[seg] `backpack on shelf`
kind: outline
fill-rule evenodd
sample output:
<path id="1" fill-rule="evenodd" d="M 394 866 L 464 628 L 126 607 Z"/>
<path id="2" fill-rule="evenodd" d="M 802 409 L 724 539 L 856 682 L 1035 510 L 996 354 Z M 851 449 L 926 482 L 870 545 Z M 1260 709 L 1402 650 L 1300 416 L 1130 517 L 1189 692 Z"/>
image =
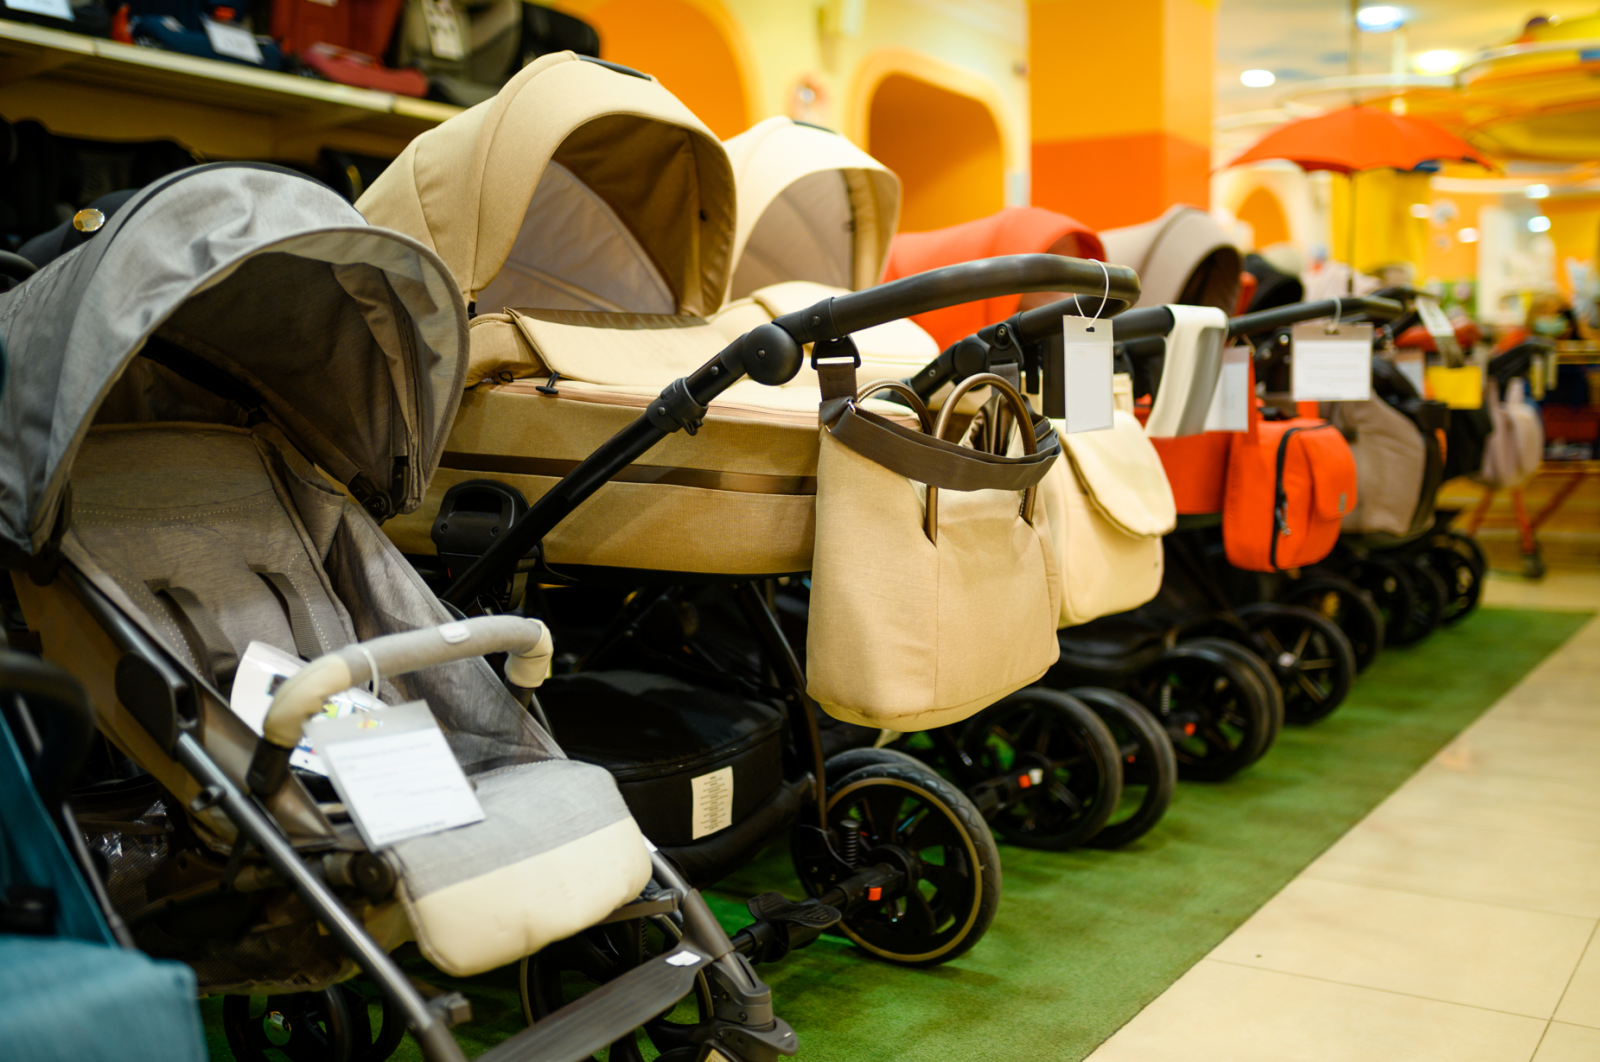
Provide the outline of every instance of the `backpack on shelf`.
<path id="1" fill-rule="evenodd" d="M 136 44 L 176 53 L 276 71 L 283 68 L 283 53 L 274 39 L 253 32 L 247 0 L 215 5 L 208 0 L 131 0 L 119 8 L 113 22 L 111 36 L 122 43 Z"/>
<path id="2" fill-rule="evenodd" d="M 406 0 L 390 56 L 391 66 L 418 66 L 428 75 L 431 98 L 462 106 L 473 106 L 493 96 L 515 72 L 541 55 L 567 50 L 598 59 L 600 38 L 591 25 L 576 17 L 521 0 Z"/>
<path id="3" fill-rule="evenodd" d="M 392 68 L 382 62 L 398 19 L 403 0 L 343 0 L 331 5 L 320 0 L 273 0 L 270 29 L 284 52 L 299 64 L 300 69 L 336 83 L 417 97 L 427 95 L 429 81 L 422 71 L 410 67 Z"/>

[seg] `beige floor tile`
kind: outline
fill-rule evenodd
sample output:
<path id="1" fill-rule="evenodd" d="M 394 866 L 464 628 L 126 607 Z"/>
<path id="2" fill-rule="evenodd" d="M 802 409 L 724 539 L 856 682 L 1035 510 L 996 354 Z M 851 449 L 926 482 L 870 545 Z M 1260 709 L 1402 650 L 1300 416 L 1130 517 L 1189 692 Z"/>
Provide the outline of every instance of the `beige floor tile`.
<path id="1" fill-rule="evenodd" d="M 1089 1057 L 1091 1062 L 1438 1062 L 1528 1062 L 1547 1024 L 1537 1019 L 1211 961 L 1202 961 Z"/>
<path id="2" fill-rule="evenodd" d="M 1305 876 L 1471 901 L 1497 904 L 1592 919 L 1600 918 L 1600 844 L 1510 831 L 1452 825 L 1374 812 L 1306 869 Z"/>
<path id="3" fill-rule="evenodd" d="M 1552 569 L 1544 579 L 1536 581 L 1492 571 L 1484 587 L 1483 604 L 1492 607 L 1551 609 L 1600 609 L 1600 572 L 1587 569 Z"/>
<path id="4" fill-rule="evenodd" d="M 1301 877 L 1289 885 L 1211 953 L 1210 959 L 1546 1019 L 1553 1015 L 1597 922 L 1593 920 Z"/>
<path id="5" fill-rule="evenodd" d="M 1556 673 L 1533 675 L 1507 694 L 1492 710 L 1488 717 L 1496 720 L 1537 722 L 1600 728 L 1600 644 L 1592 650 L 1593 673 L 1578 675 Z"/>
<path id="6" fill-rule="evenodd" d="M 1436 761 L 1420 770 L 1377 809 L 1384 814 L 1415 819 L 1571 838 L 1600 844 L 1600 814 L 1594 807 L 1595 787 L 1593 783 L 1520 775 L 1489 774 L 1466 766 L 1451 766 L 1448 761 Z"/>
<path id="7" fill-rule="evenodd" d="M 1434 761 L 1440 766 L 1468 773 L 1518 776 L 1569 781 L 1581 784 L 1591 784 L 1600 777 L 1600 728 L 1572 723 L 1506 718 L 1491 713 L 1467 729 L 1441 751 Z"/>
<path id="8" fill-rule="evenodd" d="M 1558 1021 L 1600 1029 L 1600 933 L 1591 941 L 1563 997 L 1555 1015 Z M 1600 1060 L 1600 1050 L 1593 1057 Z"/>
<path id="9" fill-rule="evenodd" d="M 1600 1057 L 1600 1029 L 1587 1028 L 1555 1022 L 1550 1025 L 1532 1062 L 1593 1062 Z"/>

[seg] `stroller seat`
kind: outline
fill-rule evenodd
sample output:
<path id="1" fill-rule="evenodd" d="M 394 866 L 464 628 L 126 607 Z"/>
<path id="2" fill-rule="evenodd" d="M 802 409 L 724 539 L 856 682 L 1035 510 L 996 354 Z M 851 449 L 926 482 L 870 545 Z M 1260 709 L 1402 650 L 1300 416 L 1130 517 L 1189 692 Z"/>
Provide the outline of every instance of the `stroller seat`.
<path id="1" fill-rule="evenodd" d="M 329 486 L 298 474 L 264 434 L 213 425 L 135 424 L 92 428 L 73 467 L 73 526 L 65 544 L 69 557 L 225 696 L 248 643 L 258 640 L 310 660 L 361 640 L 361 627 L 344 602 L 363 600 L 351 586 L 337 587 L 324 560 L 351 552 L 352 543 L 339 533 L 345 498 Z M 645 844 L 608 773 L 598 767 L 558 758 L 516 762 L 464 726 L 452 728 L 442 719 L 448 741 L 471 779 L 486 816 L 480 823 L 399 842 L 387 850 L 397 870 L 397 893 L 424 953 L 443 969 L 461 976 L 502 965 L 596 922 L 637 895 L 650 875 Z M 220 711 L 207 727 L 230 726 L 240 749 L 254 742 L 238 718 Z M 402 679 L 379 687 L 384 700 L 395 704 L 419 694 Z M 361 846 L 349 826 L 334 830 L 341 847 Z M 183 779 L 170 775 L 160 779 L 182 795 Z M 143 754 L 140 760 L 160 775 L 162 767 Z"/>

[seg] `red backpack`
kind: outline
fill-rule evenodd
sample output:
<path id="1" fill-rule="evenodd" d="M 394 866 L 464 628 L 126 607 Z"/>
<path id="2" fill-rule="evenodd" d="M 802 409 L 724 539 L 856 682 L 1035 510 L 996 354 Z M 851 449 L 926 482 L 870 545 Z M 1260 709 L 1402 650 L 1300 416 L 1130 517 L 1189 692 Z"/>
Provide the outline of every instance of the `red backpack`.
<path id="1" fill-rule="evenodd" d="M 1318 562 L 1331 551 L 1339 535 L 1341 522 L 1356 504 L 1356 466 L 1348 444 L 1338 429 L 1326 421 L 1305 416 L 1288 420 L 1255 422 L 1250 431 L 1235 434 L 1231 440 L 1223 514 L 1223 538 L 1228 562 L 1241 569 L 1268 572 L 1300 567 Z"/>

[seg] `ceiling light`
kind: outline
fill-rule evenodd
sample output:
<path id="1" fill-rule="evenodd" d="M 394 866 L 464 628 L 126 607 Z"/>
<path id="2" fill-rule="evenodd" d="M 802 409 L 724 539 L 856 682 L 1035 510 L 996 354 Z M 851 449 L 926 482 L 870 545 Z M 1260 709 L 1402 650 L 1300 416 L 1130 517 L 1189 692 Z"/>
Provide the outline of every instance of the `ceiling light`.
<path id="1" fill-rule="evenodd" d="M 1457 231 L 1456 237 L 1461 243 L 1468 244 L 1477 242 L 1479 235 L 1477 228 L 1465 227 Z"/>
<path id="2" fill-rule="evenodd" d="M 1368 32 L 1386 32 L 1398 29 L 1406 23 L 1406 13 L 1402 8 L 1388 5 L 1377 5 L 1360 8 L 1355 16 L 1359 28 Z"/>
<path id="3" fill-rule="evenodd" d="M 1537 215 L 1528 219 L 1527 227 L 1530 232 L 1537 233 L 1547 232 L 1551 226 L 1551 221 L 1547 216 L 1541 215 Z"/>
<path id="4" fill-rule="evenodd" d="M 1430 208 L 1427 204 L 1421 203 L 1411 204 L 1409 210 L 1410 214 L 1413 218 L 1422 219 L 1427 219 L 1431 214 Z"/>
<path id="5" fill-rule="evenodd" d="M 1243 85 L 1254 88 L 1262 88 L 1270 86 L 1275 83 L 1276 77 L 1270 70 L 1252 69 L 1241 72 L 1240 80 Z"/>
<path id="6" fill-rule="evenodd" d="M 1525 195 L 1531 199 L 1541 199 L 1546 198 L 1550 195 L 1550 190 L 1548 186 L 1544 184 L 1531 184 L 1525 190 Z"/>
<path id="7" fill-rule="evenodd" d="M 1454 51 L 1441 49 L 1424 52 L 1415 57 L 1413 63 L 1418 72 L 1425 75 L 1438 76 L 1452 74 L 1461 67 L 1461 55 Z"/>

